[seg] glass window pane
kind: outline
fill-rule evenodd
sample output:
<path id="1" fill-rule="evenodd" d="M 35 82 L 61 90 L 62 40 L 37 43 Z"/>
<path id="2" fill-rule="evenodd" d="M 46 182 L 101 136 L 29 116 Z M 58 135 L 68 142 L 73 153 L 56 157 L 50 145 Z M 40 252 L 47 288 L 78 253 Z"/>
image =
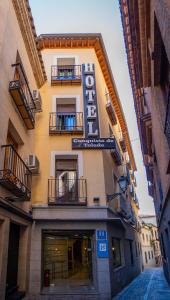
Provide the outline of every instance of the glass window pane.
<path id="1" fill-rule="evenodd" d="M 120 244 L 120 240 L 118 239 L 113 238 L 112 241 L 112 246 L 113 262 L 113 267 L 115 268 L 121 266 L 121 251 Z"/>

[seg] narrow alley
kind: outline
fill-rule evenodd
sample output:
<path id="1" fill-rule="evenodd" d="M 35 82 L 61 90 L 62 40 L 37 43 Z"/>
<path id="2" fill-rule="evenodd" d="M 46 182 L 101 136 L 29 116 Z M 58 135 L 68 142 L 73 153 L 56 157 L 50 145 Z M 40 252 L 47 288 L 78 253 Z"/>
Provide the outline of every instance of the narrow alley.
<path id="1" fill-rule="evenodd" d="M 115 297 L 114 296 L 113 300 L 130 300 L 134 299 L 141 300 L 169 300 L 170 298 L 170 288 L 168 284 L 165 279 L 162 268 L 149 268 L 151 269 L 147 269 L 142 273 L 134 280 L 120 293 Z"/>

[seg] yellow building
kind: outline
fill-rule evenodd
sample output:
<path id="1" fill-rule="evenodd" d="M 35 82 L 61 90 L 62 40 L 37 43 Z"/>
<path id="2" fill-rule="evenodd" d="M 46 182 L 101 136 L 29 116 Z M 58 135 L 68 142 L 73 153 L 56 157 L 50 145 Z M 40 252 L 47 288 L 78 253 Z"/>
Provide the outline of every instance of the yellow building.
<path id="1" fill-rule="evenodd" d="M 6 0 L 0 2 L 0 61 L 1 65 L 0 78 L 0 93 L 1 97 L 0 104 L 0 300 L 7 299 L 13 294 L 16 297 L 23 295 L 22 291 L 26 291 L 28 286 L 29 263 L 30 253 L 30 238 L 32 221 L 32 217 L 30 213 L 31 207 L 31 202 L 29 201 L 31 197 L 31 171 L 25 163 L 29 159 L 29 155 L 34 152 L 34 129 L 37 123 L 36 107 L 39 96 L 33 97 L 33 90 L 37 91 L 42 86 L 45 81 L 45 75 L 41 55 L 37 48 L 35 30 L 29 6 L 27 1 Z"/>
<path id="2" fill-rule="evenodd" d="M 40 90 L 42 101 L 42 113 L 37 116 L 37 122 L 35 130 L 35 142 L 34 155 L 36 175 L 33 179 L 32 190 L 32 214 L 33 218 L 30 265 L 29 294 L 34 295 L 54 293 L 56 295 L 61 294 L 69 300 L 69 295 L 78 293 L 89 299 L 90 295 L 95 299 L 109 299 L 141 271 L 141 256 L 137 217 L 138 209 L 138 203 L 135 191 L 135 180 L 134 173 L 136 167 L 125 120 L 118 95 L 115 86 L 106 51 L 100 34 L 67 34 L 63 35 L 53 34 L 48 34 L 38 37 L 38 46 L 41 51 L 47 76 L 47 80 Z M 122 183 L 126 185 L 124 190 Z"/>

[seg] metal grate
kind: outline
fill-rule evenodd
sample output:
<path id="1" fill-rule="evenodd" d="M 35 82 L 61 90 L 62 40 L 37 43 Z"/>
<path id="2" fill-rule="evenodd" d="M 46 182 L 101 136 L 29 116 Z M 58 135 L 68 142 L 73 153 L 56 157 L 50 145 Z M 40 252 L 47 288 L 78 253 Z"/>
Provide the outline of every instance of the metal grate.
<path id="1" fill-rule="evenodd" d="M 31 180 L 32 174 L 31 172 L 25 163 L 22 159 L 18 154 L 14 148 L 13 145 L 3 145 L 2 147 L 4 156 L 4 160 L 3 169 L 0 170 L 0 184 L 10 191 L 16 196 L 23 198 L 26 200 L 29 200 L 31 196 Z"/>

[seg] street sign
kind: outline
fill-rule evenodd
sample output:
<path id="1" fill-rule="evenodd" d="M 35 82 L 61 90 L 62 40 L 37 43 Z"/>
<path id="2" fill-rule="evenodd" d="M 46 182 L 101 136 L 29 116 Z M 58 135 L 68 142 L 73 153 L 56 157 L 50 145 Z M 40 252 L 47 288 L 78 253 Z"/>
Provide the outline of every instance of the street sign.
<path id="1" fill-rule="evenodd" d="M 100 258 L 108 258 L 109 253 L 108 252 L 108 240 L 97 240 L 97 256 Z"/>

